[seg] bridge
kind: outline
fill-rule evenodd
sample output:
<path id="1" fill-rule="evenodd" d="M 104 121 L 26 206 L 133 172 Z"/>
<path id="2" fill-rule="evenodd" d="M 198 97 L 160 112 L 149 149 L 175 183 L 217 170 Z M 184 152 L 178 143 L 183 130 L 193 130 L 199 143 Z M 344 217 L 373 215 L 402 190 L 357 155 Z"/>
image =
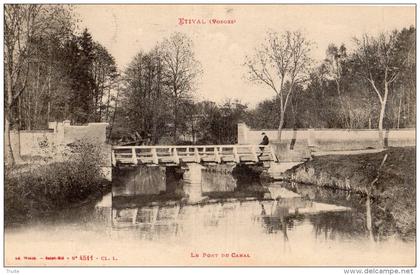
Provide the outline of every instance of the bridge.
<path id="1" fill-rule="evenodd" d="M 271 146 L 267 145 L 202 145 L 172 146 L 160 145 L 158 146 L 113 146 L 111 155 L 112 165 L 115 167 L 122 165 L 127 165 L 166 166 L 177 166 L 183 163 L 187 164 L 192 163 L 207 164 L 212 165 L 226 163 L 224 164 L 233 163 L 252 164 L 272 162 L 279 162 Z"/>

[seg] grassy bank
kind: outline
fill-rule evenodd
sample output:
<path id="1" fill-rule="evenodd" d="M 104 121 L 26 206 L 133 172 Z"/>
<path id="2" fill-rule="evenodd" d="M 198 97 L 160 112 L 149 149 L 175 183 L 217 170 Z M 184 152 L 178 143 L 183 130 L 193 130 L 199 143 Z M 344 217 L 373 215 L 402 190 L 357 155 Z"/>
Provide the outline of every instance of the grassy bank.
<path id="1" fill-rule="evenodd" d="M 378 153 L 354 155 L 334 155 L 315 157 L 311 160 L 289 170 L 285 174 L 285 179 L 292 181 L 320 186 L 328 187 L 366 194 L 370 192 L 372 197 L 379 208 L 392 217 L 395 223 L 398 233 L 402 235 L 415 235 L 416 171 L 415 147 L 406 147 L 404 148 L 390 148 L 382 152 Z M 378 171 L 386 153 L 388 156 L 382 168 Z M 379 179 L 371 186 L 376 177 Z"/>
<path id="2" fill-rule="evenodd" d="M 110 188 L 110 183 L 106 183 L 101 175 L 100 162 L 100 151 L 93 145 L 82 143 L 74 148 L 73 152 L 62 161 L 42 164 L 28 164 L 21 166 L 6 167 L 5 174 L 5 188 L 4 186 L 5 198 L 4 204 L 5 210 L 5 224 L 10 225 L 16 223 L 24 223 L 34 218 L 57 213 L 61 210 L 79 206 L 101 196 L 103 192 Z"/>

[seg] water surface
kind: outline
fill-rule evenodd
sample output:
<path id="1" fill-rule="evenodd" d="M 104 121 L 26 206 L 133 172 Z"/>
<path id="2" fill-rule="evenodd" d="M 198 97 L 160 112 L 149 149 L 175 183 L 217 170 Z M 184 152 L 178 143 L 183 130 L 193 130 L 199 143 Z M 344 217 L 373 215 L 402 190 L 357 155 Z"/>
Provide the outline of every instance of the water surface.
<path id="1" fill-rule="evenodd" d="M 159 199 L 137 204 L 135 200 L 126 205 L 122 203 L 112 205 L 109 194 L 102 202 L 63 212 L 59 217 L 53 217 L 15 228 L 6 228 L 6 262 L 15 265 L 138 265 L 281 265 L 285 266 L 308 265 L 346 266 L 351 265 L 415 265 L 415 241 L 403 241 L 400 237 L 373 230 L 373 241 L 366 227 L 366 210 L 362 198 L 352 194 L 302 185 L 279 183 L 263 186 L 259 183 L 239 185 L 233 181 L 220 179 L 216 181 L 207 181 L 210 186 L 203 186 L 205 200 L 201 203 L 190 204 L 184 200 L 176 199 L 166 196 L 164 200 Z M 140 188 L 118 186 L 113 198 L 123 201 L 139 195 Z M 64 260 L 46 262 L 40 259 L 50 255 L 63 256 Z M 25 255 L 39 257 L 36 261 L 14 259 Z M 165 193 L 156 188 L 159 193 L 156 198 Z M 378 221 L 373 210 L 373 221 Z M 91 256 L 92 260 L 86 260 L 85 256 Z"/>

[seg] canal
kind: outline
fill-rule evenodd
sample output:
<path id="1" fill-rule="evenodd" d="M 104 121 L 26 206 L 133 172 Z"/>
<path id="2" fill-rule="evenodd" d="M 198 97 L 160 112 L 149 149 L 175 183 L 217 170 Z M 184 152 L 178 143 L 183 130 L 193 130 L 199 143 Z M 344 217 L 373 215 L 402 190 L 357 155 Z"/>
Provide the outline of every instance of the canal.
<path id="1" fill-rule="evenodd" d="M 108 194 L 100 201 L 23 225 L 5 229 L 6 262 L 18 265 L 116 265 L 120 266 L 187 265 L 265 265 L 288 266 L 411 265 L 415 264 L 415 240 L 404 238 L 393 233 L 391 224 L 373 204 L 367 208 L 364 198 L 357 194 L 310 186 L 280 182 L 269 183 L 253 182 L 238 183 L 229 173 L 216 173 L 211 171 L 204 176 L 209 178 L 202 187 L 203 201 L 191 203 L 179 197 L 179 182 L 163 191 L 158 185 L 153 192 L 144 192 L 144 187 L 118 183 L 114 184 L 112 193 Z M 45 261 L 45 257 L 60 257 L 60 260 Z M 367 217 L 372 220 L 372 230 L 366 225 Z M 28 258 L 37 257 L 37 262 Z"/>

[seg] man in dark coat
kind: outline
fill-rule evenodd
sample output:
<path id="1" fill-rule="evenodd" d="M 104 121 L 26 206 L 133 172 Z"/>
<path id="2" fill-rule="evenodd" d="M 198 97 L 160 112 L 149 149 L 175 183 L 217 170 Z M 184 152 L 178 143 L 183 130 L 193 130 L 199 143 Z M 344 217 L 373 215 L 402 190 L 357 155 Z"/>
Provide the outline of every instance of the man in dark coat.
<path id="1" fill-rule="evenodd" d="M 266 135 L 264 131 L 261 135 L 263 135 L 263 137 L 262 142 L 258 145 L 268 145 L 269 143 L 269 139 L 267 135 Z M 264 149 L 264 147 L 260 147 L 261 153 L 259 156 L 262 156 Z"/>

